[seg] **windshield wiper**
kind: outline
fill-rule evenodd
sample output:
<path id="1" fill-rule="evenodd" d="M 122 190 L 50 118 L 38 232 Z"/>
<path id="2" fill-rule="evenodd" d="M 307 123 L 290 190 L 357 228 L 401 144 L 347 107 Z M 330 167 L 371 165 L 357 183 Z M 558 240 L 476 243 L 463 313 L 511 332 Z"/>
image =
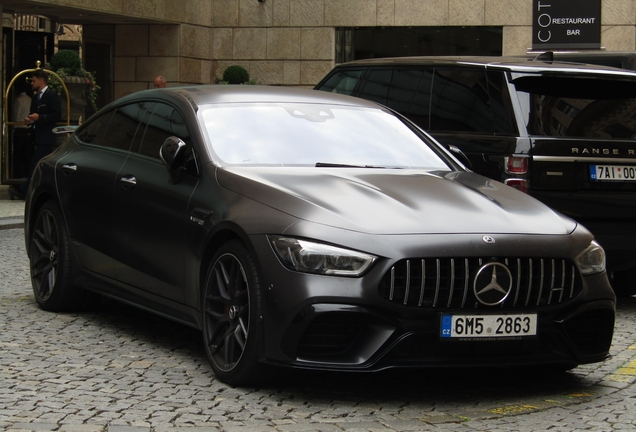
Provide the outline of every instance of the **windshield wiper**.
<path id="1" fill-rule="evenodd" d="M 343 164 L 333 163 L 317 162 L 315 166 L 316 167 L 325 167 L 346 168 L 386 168 L 385 166 L 365 165 L 361 165 Z"/>

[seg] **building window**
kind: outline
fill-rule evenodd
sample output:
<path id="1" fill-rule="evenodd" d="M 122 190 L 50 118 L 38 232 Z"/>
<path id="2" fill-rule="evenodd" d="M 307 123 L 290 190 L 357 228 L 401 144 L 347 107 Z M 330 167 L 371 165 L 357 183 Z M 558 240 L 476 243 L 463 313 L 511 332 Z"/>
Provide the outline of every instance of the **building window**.
<path id="1" fill-rule="evenodd" d="M 389 57 L 436 55 L 477 55 L 502 56 L 502 43 L 503 27 L 476 26 L 452 27 L 444 27 L 374 27 L 338 28 L 336 34 L 336 62 L 340 63 L 359 59 Z"/>

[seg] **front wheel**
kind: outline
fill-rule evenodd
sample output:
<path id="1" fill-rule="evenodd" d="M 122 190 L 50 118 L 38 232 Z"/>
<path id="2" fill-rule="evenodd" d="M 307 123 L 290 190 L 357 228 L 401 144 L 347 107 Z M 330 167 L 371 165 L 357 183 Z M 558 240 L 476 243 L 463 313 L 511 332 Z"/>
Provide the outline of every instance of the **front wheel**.
<path id="1" fill-rule="evenodd" d="M 235 239 L 224 244 L 215 255 L 208 270 L 204 287 L 202 320 L 204 344 L 207 356 L 218 379 L 230 385 L 244 385 L 256 383 L 263 367 L 258 364 L 258 347 L 261 337 L 261 327 L 259 322 L 260 306 L 259 282 L 255 264 L 245 246 Z"/>
<path id="2" fill-rule="evenodd" d="M 71 285 L 71 273 L 70 240 L 63 219 L 61 211 L 57 205 L 50 201 L 42 206 L 37 214 L 29 241 L 29 249 L 30 271 L 34 295 L 37 302 L 42 309 L 55 312 L 76 310 L 81 307 L 88 295 L 86 291 Z"/>

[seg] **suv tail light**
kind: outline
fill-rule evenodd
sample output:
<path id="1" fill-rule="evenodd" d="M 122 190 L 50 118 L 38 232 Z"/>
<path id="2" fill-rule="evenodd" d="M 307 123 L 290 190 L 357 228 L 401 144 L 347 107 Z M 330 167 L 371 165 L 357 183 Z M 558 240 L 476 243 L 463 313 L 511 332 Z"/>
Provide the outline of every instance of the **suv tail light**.
<path id="1" fill-rule="evenodd" d="M 504 180 L 504 184 L 505 184 L 525 193 L 528 193 L 528 181 L 524 179 L 516 178 L 510 178 Z"/>
<path id="2" fill-rule="evenodd" d="M 505 157 L 506 163 L 506 172 L 510 174 L 526 174 L 528 171 L 528 157 Z"/>

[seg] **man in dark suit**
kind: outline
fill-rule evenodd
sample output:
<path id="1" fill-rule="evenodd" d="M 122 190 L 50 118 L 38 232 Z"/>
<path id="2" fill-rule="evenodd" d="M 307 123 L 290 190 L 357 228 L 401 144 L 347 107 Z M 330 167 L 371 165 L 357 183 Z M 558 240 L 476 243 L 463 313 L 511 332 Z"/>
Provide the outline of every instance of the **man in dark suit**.
<path id="1" fill-rule="evenodd" d="M 24 199 L 27 191 L 30 180 L 38 161 L 52 152 L 53 148 L 57 141 L 56 136 L 52 130 L 57 124 L 61 117 L 61 105 L 59 96 L 52 90 L 48 86 L 48 75 L 44 70 L 38 69 L 33 74 L 31 80 L 31 86 L 34 93 L 31 101 L 30 114 L 24 119 L 25 123 L 33 128 L 33 135 L 35 147 L 35 151 L 31 160 L 28 174 L 26 182 L 17 187 L 11 187 L 9 191 L 11 199 Z"/>

